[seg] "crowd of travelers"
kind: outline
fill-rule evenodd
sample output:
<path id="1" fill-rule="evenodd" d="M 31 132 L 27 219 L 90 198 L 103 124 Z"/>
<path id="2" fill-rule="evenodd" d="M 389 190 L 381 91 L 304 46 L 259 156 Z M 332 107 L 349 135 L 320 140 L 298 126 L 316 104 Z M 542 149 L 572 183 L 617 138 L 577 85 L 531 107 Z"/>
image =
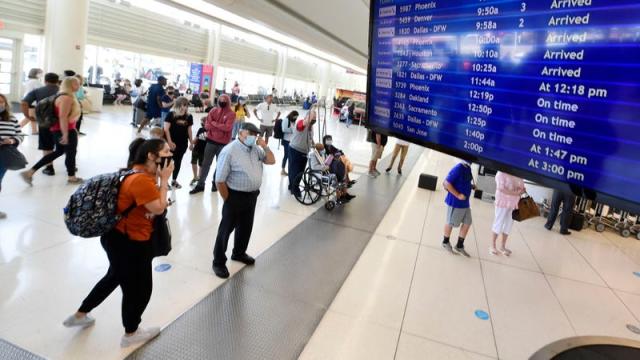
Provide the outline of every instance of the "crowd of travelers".
<path id="1" fill-rule="evenodd" d="M 280 174 L 287 177 L 291 194 L 300 196 L 300 174 L 308 168 L 315 172 L 329 173 L 345 186 L 338 190 L 337 197 L 343 205 L 356 197 L 347 191 L 356 182 L 350 176 L 354 166 L 344 152 L 335 145 L 332 135 L 325 135 L 320 143 L 314 142 L 314 126 L 317 121 L 316 102 L 303 117 L 295 109 L 282 118 L 283 110 L 273 103 L 273 92 L 250 113 L 236 81 L 231 95 L 214 93 L 212 100 L 207 93 L 181 95 L 161 77 L 146 91 L 140 81 L 122 83 L 122 91 L 133 96 L 134 121 L 139 133 L 150 124 L 149 138 L 138 137 L 129 145 L 129 156 L 117 193 L 117 220 L 112 228 L 100 235 L 101 243 L 109 260 L 108 271 L 89 293 L 77 310 L 64 321 L 64 326 L 85 328 L 95 323 L 89 313 L 98 306 L 119 286 L 122 291 L 122 320 L 125 331 L 121 341 L 123 347 L 149 340 L 159 334 L 159 328 L 140 328 L 141 317 L 150 299 L 152 288 L 151 262 L 154 256 L 151 240 L 157 229 L 157 218 L 164 215 L 170 204 L 166 196 L 170 188 L 183 188 L 178 180 L 184 156 L 190 149 L 193 175 L 190 194 L 195 195 L 204 191 L 214 158 L 216 162 L 212 177 L 211 191 L 218 192 L 224 202 L 213 253 L 212 270 L 219 278 L 229 278 L 226 252 L 231 232 L 236 233 L 231 259 L 252 266 L 256 260 L 246 253 L 253 226 L 256 205 L 262 182 L 264 165 L 273 165 L 277 160 L 268 143 L 273 138 L 280 140 L 284 150 Z M 80 184 L 86 181 L 77 176 L 76 157 L 80 124 L 82 117 L 82 77 L 68 70 L 62 78 L 53 73 L 44 74 L 44 85 L 38 86 L 43 71 L 33 69 L 20 107 L 25 119 L 19 122 L 11 112 L 9 100 L 0 93 L 0 183 L 6 172 L 27 165 L 17 149 L 24 138 L 21 128 L 30 125 L 44 156 L 31 167 L 19 174 L 29 186 L 39 169 L 48 176 L 56 175 L 52 163 L 64 154 L 68 184 Z M 469 256 L 463 245 L 472 223 L 469 197 L 475 185 L 469 162 L 463 161 L 450 171 L 445 181 L 447 211 L 442 246 L 453 253 Z M 524 180 L 500 171 L 496 177 L 497 188 L 490 254 L 509 256 L 512 252 L 505 246 L 514 222 L 511 216 L 525 191 Z M 385 134 L 370 129 L 366 140 L 372 145 L 368 174 L 373 180 L 382 174 L 377 168 L 389 138 Z M 390 173 L 399 154 L 397 172 L 400 176 L 410 143 L 397 139 L 386 173 Z M 194 114 L 190 113 L 191 107 L 205 108 L 206 116 L 199 120 L 200 126 L 194 135 Z M 546 226 L 551 229 L 561 203 L 571 201 L 554 195 L 555 210 Z M 462 226 L 454 248 L 450 240 L 453 228 Z M 353 116 L 348 104 L 344 113 L 346 117 Z M 566 233 L 566 221 L 562 219 L 562 233 Z M 246 120 L 253 116 L 260 126 Z M 119 94 L 116 105 L 126 99 Z M 0 219 L 7 215 L 0 212 Z"/>

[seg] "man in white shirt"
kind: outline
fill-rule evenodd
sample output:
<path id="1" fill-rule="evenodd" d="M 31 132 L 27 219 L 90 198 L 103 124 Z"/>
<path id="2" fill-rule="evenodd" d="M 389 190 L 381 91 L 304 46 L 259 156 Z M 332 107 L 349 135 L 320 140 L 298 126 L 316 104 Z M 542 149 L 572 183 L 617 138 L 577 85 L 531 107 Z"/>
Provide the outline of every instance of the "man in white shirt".
<path id="1" fill-rule="evenodd" d="M 254 110 L 255 117 L 260 121 L 260 125 L 261 137 L 262 135 L 267 143 L 269 139 L 273 134 L 273 130 L 275 122 L 279 118 L 281 114 L 279 109 L 273 102 L 273 95 L 267 95 L 264 102 L 260 103 Z"/>

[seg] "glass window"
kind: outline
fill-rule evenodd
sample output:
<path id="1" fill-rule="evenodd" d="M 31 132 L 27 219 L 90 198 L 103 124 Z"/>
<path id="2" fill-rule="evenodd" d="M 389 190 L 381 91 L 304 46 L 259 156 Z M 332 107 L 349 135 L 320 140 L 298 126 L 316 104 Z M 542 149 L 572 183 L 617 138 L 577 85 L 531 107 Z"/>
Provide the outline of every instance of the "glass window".
<path id="1" fill-rule="evenodd" d="M 13 54 L 14 41 L 10 39 L 0 38 L 0 93 L 7 95 L 11 94 L 11 86 Z"/>

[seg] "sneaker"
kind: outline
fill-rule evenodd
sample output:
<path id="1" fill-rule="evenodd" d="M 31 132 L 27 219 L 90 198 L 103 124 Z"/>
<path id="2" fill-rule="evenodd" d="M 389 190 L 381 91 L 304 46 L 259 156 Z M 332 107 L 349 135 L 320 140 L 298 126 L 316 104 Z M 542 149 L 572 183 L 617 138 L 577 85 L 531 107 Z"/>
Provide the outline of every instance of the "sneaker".
<path id="1" fill-rule="evenodd" d="M 387 168 L 385 171 L 386 173 L 390 173 L 390 172 L 392 169 L 391 168 Z"/>
<path id="2" fill-rule="evenodd" d="M 246 265 L 254 265 L 255 263 L 255 259 L 245 253 L 246 254 L 238 255 L 233 255 L 231 256 L 231 260 L 237 261 L 245 264 Z"/>
<path id="3" fill-rule="evenodd" d="M 195 194 L 202 192 L 204 192 L 204 187 L 197 186 L 195 187 L 188 193 L 192 195 Z"/>
<path id="4" fill-rule="evenodd" d="M 513 253 L 512 252 L 510 249 L 506 248 L 501 248 L 499 252 L 505 256 L 509 256 Z"/>
<path id="5" fill-rule="evenodd" d="M 342 197 L 345 198 L 349 200 L 351 200 L 357 197 L 356 196 L 356 195 L 347 194 Z"/>
<path id="6" fill-rule="evenodd" d="M 544 226 L 547 230 L 551 231 L 552 230 L 552 226 L 550 226 L 547 224 L 544 225 Z"/>
<path id="7" fill-rule="evenodd" d="M 190 186 L 194 186 L 199 180 L 198 178 L 193 178 L 190 182 Z"/>
<path id="8" fill-rule="evenodd" d="M 288 174 L 283 168 L 281 171 L 281 175 L 284 176 L 288 176 Z"/>
<path id="9" fill-rule="evenodd" d="M 53 167 L 49 166 L 42 171 L 43 174 L 50 176 L 55 176 L 55 171 Z"/>
<path id="10" fill-rule="evenodd" d="M 0 212 L 0 219 L 5 219 L 7 218 L 7 214 L 3 212 Z"/>
<path id="11" fill-rule="evenodd" d="M 86 133 L 78 131 L 80 132 L 77 133 L 81 136 L 86 136 Z"/>
<path id="12" fill-rule="evenodd" d="M 213 192 L 217 192 L 218 191 L 216 186 L 214 185 L 213 184 L 211 191 Z"/>
<path id="13" fill-rule="evenodd" d="M 181 189 L 182 187 L 178 182 L 174 180 L 171 184 L 171 186 L 172 186 L 176 189 Z"/>
<path id="14" fill-rule="evenodd" d="M 449 243 L 442 243 L 442 247 L 447 251 L 455 255 L 457 255 L 453 250 L 451 244 Z"/>
<path id="15" fill-rule="evenodd" d="M 566 230 L 561 230 L 560 233 L 562 235 L 571 235 L 572 233 L 570 231 Z"/>
<path id="16" fill-rule="evenodd" d="M 67 180 L 67 184 L 71 185 L 75 185 L 84 183 L 84 179 L 78 177 L 74 177 Z"/>
<path id="17" fill-rule="evenodd" d="M 64 326 L 69 328 L 73 327 L 77 327 L 86 328 L 90 326 L 94 325 L 95 321 L 96 320 L 88 315 L 82 316 L 84 317 L 79 318 L 74 314 L 73 314 L 67 318 L 63 323 Z"/>
<path id="18" fill-rule="evenodd" d="M 470 257 L 470 256 L 463 247 L 456 247 L 455 246 L 454 251 L 466 257 Z"/>
<path id="19" fill-rule="evenodd" d="M 143 343 L 154 338 L 160 334 L 160 328 L 156 327 L 148 328 L 149 329 L 138 328 L 131 336 L 123 335 L 121 341 L 121 347 L 125 348 L 138 343 Z"/>
<path id="20" fill-rule="evenodd" d="M 224 265 L 215 265 L 215 263 L 212 267 L 213 270 L 216 276 L 217 276 L 220 278 L 225 279 L 229 277 L 230 275 L 228 270 L 226 266 Z"/>
<path id="21" fill-rule="evenodd" d="M 489 248 L 489 253 L 490 255 L 494 255 L 494 256 L 498 255 L 498 252 L 496 248 L 492 247 Z"/>
<path id="22" fill-rule="evenodd" d="M 20 175 L 25 182 L 30 186 L 32 186 L 33 176 L 29 174 L 29 171 L 24 171 L 20 173 Z"/>
<path id="23" fill-rule="evenodd" d="M 378 176 L 376 172 L 370 172 L 372 171 L 368 172 L 368 176 L 372 178 L 376 178 Z"/>
<path id="24" fill-rule="evenodd" d="M 374 171 L 378 176 L 381 175 L 381 174 L 376 168 Z"/>
<path id="25" fill-rule="evenodd" d="M 398 174 L 401 175 L 402 175 L 402 170 L 400 169 L 398 169 Z"/>

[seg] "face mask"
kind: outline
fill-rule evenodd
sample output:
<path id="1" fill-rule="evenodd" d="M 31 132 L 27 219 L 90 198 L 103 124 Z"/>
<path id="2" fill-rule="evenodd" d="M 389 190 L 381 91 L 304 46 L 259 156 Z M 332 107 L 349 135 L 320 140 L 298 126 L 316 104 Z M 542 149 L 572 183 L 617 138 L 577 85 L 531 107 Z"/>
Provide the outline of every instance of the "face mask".
<path id="1" fill-rule="evenodd" d="M 219 102 L 219 106 L 222 108 L 225 108 L 227 105 L 227 103 L 225 102 Z"/>
<path id="2" fill-rule="evenodd" d="M 327 151 L 323 150 L 319 152 L 321 153 L 320 154 L 323 156 L 325 156 L 326 152 Z"/>
<path id="3" fill-rule="evenodd" d="M 332 141 L 331 140 L 327 140 L 326 143 L 327 146 L 331 146 L 332 145 Z"/>
<path id="4" fill-rule="evenodd" d="M 252 147 L 256 144 L 257 136 L 253 135 L 248 135 L 245 140 L 244 142 L 246 146 Z"/>
<path id="5" fill-rule="evenodd" d="M 3 113 L 5 110 L 5 106 L 0 106 L 0 113 Z"/>

